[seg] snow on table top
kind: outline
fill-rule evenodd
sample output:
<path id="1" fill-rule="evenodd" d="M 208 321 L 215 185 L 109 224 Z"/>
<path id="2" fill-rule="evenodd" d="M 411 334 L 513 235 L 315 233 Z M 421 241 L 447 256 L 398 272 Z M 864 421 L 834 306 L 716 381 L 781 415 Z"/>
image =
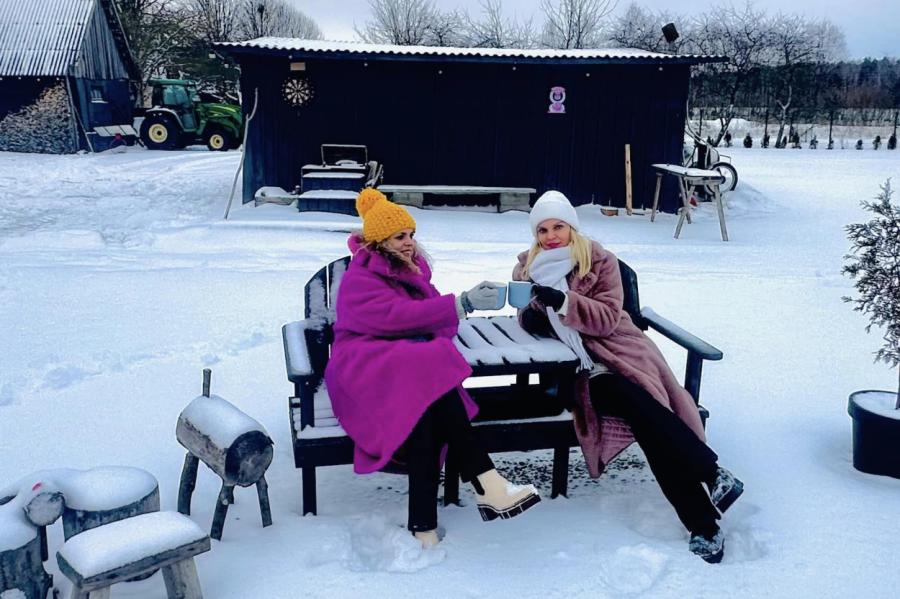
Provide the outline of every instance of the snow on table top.
<path id="1" fill-rule="evenodd" d="M 710 179 L 721 180 L 723 176 L 718 171 L 686 167 L 680 165 L 670 164 L 652 164 L 653 168 L 688 178 Z"/>
<path id="2" fill-rule="evenodd" d="M 182 416 L 196 428 L 210 437 L 214 444 L 221 448 L 228 448 L 239 436 L 252 431 L 266 432 L 260 423 L 220 396 L 212 395 L 208 397 L 201 395 L 193 400 L 182 412 Z"/>
<path id="3" fill-rule="evenodd" d="M 206 533 L 188 517 L 176 512 L 155 512 L 136 516 L 104 525 L 81 533 L 68 540 L 58 552 L 59 556 L 85 578 L 112 571 L 145 558 L 207 538 Z"/>
<path id="4" fill-rule="evenodd" d="M 359 195 L 358 192 L 346 190 L 308 190 L 299 195 L 299 197 L 304 199 L 308 198 L 325 199 L 349 199 L 354 200 Z"/>
<path id="5" fill-rule="evenodd" d="M 460 322 L 458 333 L 453 342 L 469 363 L 474 366 L 479 364 L 492 365 L 508 363 L 519 364 L 568 361 L 577 359 L 571 349 L 559 340 L 548 338 L 537 338 L 524 331 L 514 317 L 495 317 L 491 318 L 475 317 Z"/>
<path id="6" fill-rule="evenodd" d="M 313 172 L 307 173 L 302 176 L 304 178 L 341 179 L 360 179 L 364 177 L 363 173 L 326 171 L 327 172 Z"/>

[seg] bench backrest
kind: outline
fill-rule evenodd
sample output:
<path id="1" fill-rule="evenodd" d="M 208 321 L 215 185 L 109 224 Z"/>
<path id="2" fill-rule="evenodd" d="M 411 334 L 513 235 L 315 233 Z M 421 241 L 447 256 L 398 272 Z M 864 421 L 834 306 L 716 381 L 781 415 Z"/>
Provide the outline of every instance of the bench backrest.
<path id="1" fill-rule="evenodd" d="M 328 349 L 333 341 L 333 329 L 336 301 L 341 279 L 349 264 L 350 256 L 332 262 L 318 271 L 305 286 L 305 317 L 311 324 L 306 330 L 308 348 L 313 372 L 324 373 L 329 353 Z M 643 330 L 649 328 L 640 313 L 640 305 L 637 275 L 627 264 L 619 260 L 620 271 L 624 292 L 623 308 L 627 311 L 636 325 Z"/>

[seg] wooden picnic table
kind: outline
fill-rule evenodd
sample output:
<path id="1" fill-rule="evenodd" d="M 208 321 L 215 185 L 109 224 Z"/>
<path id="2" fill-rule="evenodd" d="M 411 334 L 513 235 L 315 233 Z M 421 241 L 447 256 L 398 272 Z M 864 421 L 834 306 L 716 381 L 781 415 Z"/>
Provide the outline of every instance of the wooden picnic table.
<path id="1" fill-rule="evenodd" d="M 683 206 L 678 209 L 679 216 L 674 237 L 678 239 L 685 219 L 691 224 L 690 212 L 691 208 L 690 201 L 693 190 L 699 186 L 705 186 L 713 191 L 714 201 L 717 210 L 721 234 L 723 241 L 728 241 L 724 210 L 721 197 L 720 186 L 724 181 L 724 177 L 718 171 L 687 167 L 674 164 L 653 164 L 652 167 L 657 170 L 657 177 L 652 207 L 651 222 L 655 221 L 655 215 L 657 210 L 662 178 L 666 173 L 677 178 Z"/>

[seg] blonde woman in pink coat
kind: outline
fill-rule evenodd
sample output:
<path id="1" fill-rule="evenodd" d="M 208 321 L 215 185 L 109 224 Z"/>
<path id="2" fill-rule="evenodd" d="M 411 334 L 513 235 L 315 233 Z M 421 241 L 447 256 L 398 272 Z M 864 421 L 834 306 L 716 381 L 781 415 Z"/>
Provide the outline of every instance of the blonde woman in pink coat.
<path id="1" fill-rule="evenodd" d="M 743 483 L 717 464 L 718 457 L 706 444 L 702 422 L 692 397 L 678 382 L 655 344 L 635 325 L 623 307 L 624 294 L 617 257 L 596 242 L 580 234 L 578 215 L 566 197 L 558 191 L 548 191 L 540 197 L 531 211 L 530 224 L 535 241 L 531 249 L 519 255 L 513 279 L 534 282 L 532 303 L 518 312 L 523 327 L 533 333 L 557 337 L 571 347 L 581 361 L 574 405 L 576 431 L 591 475 L 597 477 L 619 452 L 636 440 L 641 447 L 662 490 L 691 535 L 688 549 L 709 563 L 720 563 L 724 553 L 724 536 L 716 520 L 743 492 Z"/>

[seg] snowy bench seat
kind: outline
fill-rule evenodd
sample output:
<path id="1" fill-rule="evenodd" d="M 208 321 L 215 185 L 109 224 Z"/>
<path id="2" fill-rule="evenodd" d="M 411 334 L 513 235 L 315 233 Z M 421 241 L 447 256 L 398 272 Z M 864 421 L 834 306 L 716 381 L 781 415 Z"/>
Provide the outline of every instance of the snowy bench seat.
<path id="1" fill-rule="evenodd" d="M 567 494 L 569 448 L 578 445 L 568 406 L 578 360 L 570 349 L 558 340 L 534 336 L 522 329 L 514 316 L 497 316 L 488 318 L 470 318 L 461 322 L 453 342 L 472 367 L 474 385 L 467 384 L 469 393 L 479 406 L 479 413 L 473 424 L 476 435 L 487 452 L 526 451 L 544 449 L 553 449 L 552 497 Z M 349 263 L 349 257 L 331 262 L 315 274 L 305 287 L 305 320 L 285 324 L 282 329 L 287 377 L 293 388 L 289 409 L 295 464 L 302 472 L 302 513 L 316 513 L 316 468 L 352 463 L 354 445 L 335 417 L 324 380 L 324 375 L 333 339 L 334 306 L 342 277 Z M 651 327 L 689 351 L 684 385 L 694 398 L 698 399 L 702 361 L 723 358 L 719 350 L 657 315 L 650 308 L 640 310 L 636 275 L 628 266 L 619 262 L 625 293 L 624 308 L 642 330 Z M 445 462 L 444 503 L 458 503 L 459 483 L 458 468 L 452 451 Z M 476 377 L 504 376 L 515 383 L 479 387 Z M 706 413 L 701 406 L 701 414 L 705 423 Z"/>
<path id="2" fill-rule="evenodd" d="M 451 185 L 388 185 L 378 185 L 379 190 L 390 195 L 394 202 L 423 208 L 425 195 L 440 197 L 456 196 L 460 199 L 464 196 L 469 196 L 473 204 L 480 203 L 480 198 L 485 198 L 489 202 L 497 205 L 497 211 L 519 210 L 530 211 L 530 196 L 536 192 L 536 188 Z"/>
<path id="3" fill-rule="evenodd" d="M 57 553 L 57 561 L 61 572 L 73 582 L 72 599 L 97 599 L 108 596 L 108 586 L 162 568 L 168 598 L 201 599 L 199 582 L 193 557 L 210 549 L 210 540 L 204 531 L 189 518 L 176 512 L 155 512 L 121 520 L 86 531 L 68 540 Z"/>

